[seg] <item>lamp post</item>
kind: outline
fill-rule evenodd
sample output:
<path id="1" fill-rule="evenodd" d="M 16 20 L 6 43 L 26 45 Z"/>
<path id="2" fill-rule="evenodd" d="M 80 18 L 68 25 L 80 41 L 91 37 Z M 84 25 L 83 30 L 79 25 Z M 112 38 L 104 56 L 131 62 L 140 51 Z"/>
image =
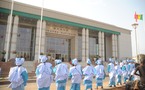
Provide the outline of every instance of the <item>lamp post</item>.
<path id="1" fill-rule="evenodd" d="M 132 26 L 135 30 L 135 35 L 136 47 L 136 56 L 137 62 L 139 62 L 138 59 L 137 54 L 138 56 L 138 49 L 137 42 L 138 44 L 137 40 L 137 36 L 136 29 L 138 25 L 138 23 L 134 23 L 133 25 L 132 23 Z"/>
<path id="2" fill-rule="evenodd" d="M 39 63 L 39 58 L 41 51 L 41 44 L 42 32 L 42 26 L 43 14 L 44 4 L 44 0 L 42 0 L 41 13 L 40 23 L 39 30 L 40 30 L 39 35 L 39 41 L 38 54 L 38 61 Z"/>

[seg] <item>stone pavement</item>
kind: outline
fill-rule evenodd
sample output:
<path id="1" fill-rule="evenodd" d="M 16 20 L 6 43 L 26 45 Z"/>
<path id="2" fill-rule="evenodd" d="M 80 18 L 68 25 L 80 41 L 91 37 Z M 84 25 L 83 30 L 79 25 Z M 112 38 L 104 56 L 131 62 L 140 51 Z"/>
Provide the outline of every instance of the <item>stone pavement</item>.
<path id="1" fill-rule="evenodd" d="M 100 86 L 98 90 L 125 90 L 123 87 L 124 86 L 117 86 L 116 88 L 112 87 L 108 87 L 108 83 L 109 79 L 107 76 L 104 81 L 104 89 L 101 89 Z M 37 86 L 35 82 L 35 78 L 33 81 L 34 82 L 28 82 L 26 88 L 25 86 L 25 90 L 37 90 Z M 10 84 L 3 84 L 5 85 L 0 85 L 0 90 L 10 90 L 12 89 L 8 88 L 8 85 Z M 69 79 L 66 86 L 66 90 L 70 90 L 71 82 Z M 56 86 L 54 82 L 51 84 L 51 86 L 50 90 L 56 90 Z M 95 79 L 93 81 L 93 90 L 97 90 L 98 89 L 94 89 L 96 88 Z M 83 84 L 81 82 L 81 90 L 86 90 L 83 88 L 85 88 Z"/>

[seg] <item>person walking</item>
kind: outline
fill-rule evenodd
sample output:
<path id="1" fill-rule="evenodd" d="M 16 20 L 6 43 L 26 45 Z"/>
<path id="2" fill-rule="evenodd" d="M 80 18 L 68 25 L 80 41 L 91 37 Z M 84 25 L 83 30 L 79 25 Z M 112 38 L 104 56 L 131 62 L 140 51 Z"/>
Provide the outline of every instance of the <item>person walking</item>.
<path id="1" fill-rule="evenodd" d="M 43 55 L 41 56 L 40 57 L 41 63 L 37 66 L 36 71 L 35 71 L 37 79 L 36 80 L 38 88 L 38 90 L 50 90 L 50 86 L 53 80 L 52 71 L 52 64 L 48 62 L 46 62 L 48 58 L 44 55 Z"/>
<path id="2" fill-rule="evenodd" d="M 119 85 L 119 84 L 122 85 L 122 74 L 123 74 L 119 63 L 117 62 L 115 62 L 115 66 L 116 74 L 116 84 Z"/>
<path id="3" fill-rule="evenodd" d="M 95 66 L 96 72 L 96 86 L 98 90 L 98 86 L 102 86 L 100 87 L 103 88 L 103 80 L 104 80 L 106 75 L 105 72 L 104 66 L 102 64 L 102 60 L 98 60 L 94 63 L 98 64 Z"/>
<path id="4" fill-rule="evenodd" d="M 125 61 L 124 59 L 122 68 L 123 78 L 124 83 L 125 85 L 128 78 L 129 78 L 128 71 L 128 65 L 126 59 Z"/>
<path id="5" fill-rule="evenodd" d="M 87 66 L 82 70 L 83 72 L 84 77 L 85 75 L 83 82 L 84 80 L 85 90 L 91 89 L 89 90 L 92 90 L 92 84 L 93 76 L 95 76 L 95 69 L 91 64 L 90 58 L 89 60 L 88 58 L 86 64 L 87 62 Z"/>
<path id="6" fill-rule="evenodd" d="M 62 61 L 57 59 L 56 61 L 55 59 L 55 62 L 56 66 L 54 67 L 55 79 L 56 84 L 57 88 L 57 90 L 65 90 L 66 84 L 68 77 L 68 68 L 66 68 L 66 64 L 65 66 L 62 62 L 61 64 Z"/>
<path id="7" fill-rule="evenodd" d="M 82 69 L 81 65 L 78 64 L 78 60 L 76 58 L 72 60 L 72 65 L 74 65 L 70 68 L 69 73 L 69 78 L 71 78 L 71 82 L 72 82 L 70 90 L 80 90 L 80 85 L 82 78 Z"/>
<path id="8" fill-rule="evenodd" d="M 23 58 L 16 58 L 15 61 L 16 66 L 11 68 L 10 69 L 9 76 L 8 74 L 8 79 L 11 83 L 10 82 L 9 88 L 12 88 L 12 90 L 25 90 L 24 87 L 26 86 L 28 78 L 28 74 L 26 68 L 25 68 L 21 65 L 24 63 L 25 59 Z"/>
<path id="9" fill-rule="evenodd" d="M 107 70 L 109 74 L 109 87 L 113 87 L 112 86 L 116 87 L 115 80 L 116 73 L 114 65 L 114 61 L 111 57 L 109 60 L 109 62 L 110 62 L 107 67 Z"/>

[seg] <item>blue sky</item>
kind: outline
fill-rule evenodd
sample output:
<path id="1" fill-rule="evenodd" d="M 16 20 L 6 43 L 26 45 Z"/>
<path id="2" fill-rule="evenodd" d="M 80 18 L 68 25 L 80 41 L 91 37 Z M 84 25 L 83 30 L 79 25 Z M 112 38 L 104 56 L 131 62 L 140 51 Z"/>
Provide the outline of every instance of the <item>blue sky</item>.
<path id="1" fill-rule="evenodd" d="M 102 22 L 110 24 L 127 29 L 132 30 L 132 45 L 133 57 L 136 53 L 135 38 L 135 33 L 132 26 L 130 25 L 133 24 L 135 21 L 134 16 L 135 10 L 137 14 L 143 14 L 143 21 L 138 21 L 139 26 L 137 28 L 138 47 L 138 53 L 142 53 L 145 54 L 145 40 L 144 42 L 145 34 L 144 36 L 145 30 L 145 0 L 44 0 L 44 7 L 49 9 L 58 11 L 74 15 L 91 19 Z M 42 6 L 42 0 L 14 0 L 16 1 L 25 3 L 37 6 Z"/>

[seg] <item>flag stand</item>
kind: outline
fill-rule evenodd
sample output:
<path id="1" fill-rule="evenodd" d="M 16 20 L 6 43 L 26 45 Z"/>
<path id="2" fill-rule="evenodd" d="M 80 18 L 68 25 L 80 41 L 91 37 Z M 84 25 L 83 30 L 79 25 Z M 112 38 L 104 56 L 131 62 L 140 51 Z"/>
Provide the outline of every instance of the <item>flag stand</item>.
<path id="1" fill-rule="evenodd" d="M 138 25 L 138 23 L 136 23 L 132 24 L 132 25 L 135 30 L 135 35 L 136 47 L 136 62 L 139 63 L 138 56 L 138 46 L 137 41 L 138 43 L 137 38 L 137 34 L 136 29 Z"/>

